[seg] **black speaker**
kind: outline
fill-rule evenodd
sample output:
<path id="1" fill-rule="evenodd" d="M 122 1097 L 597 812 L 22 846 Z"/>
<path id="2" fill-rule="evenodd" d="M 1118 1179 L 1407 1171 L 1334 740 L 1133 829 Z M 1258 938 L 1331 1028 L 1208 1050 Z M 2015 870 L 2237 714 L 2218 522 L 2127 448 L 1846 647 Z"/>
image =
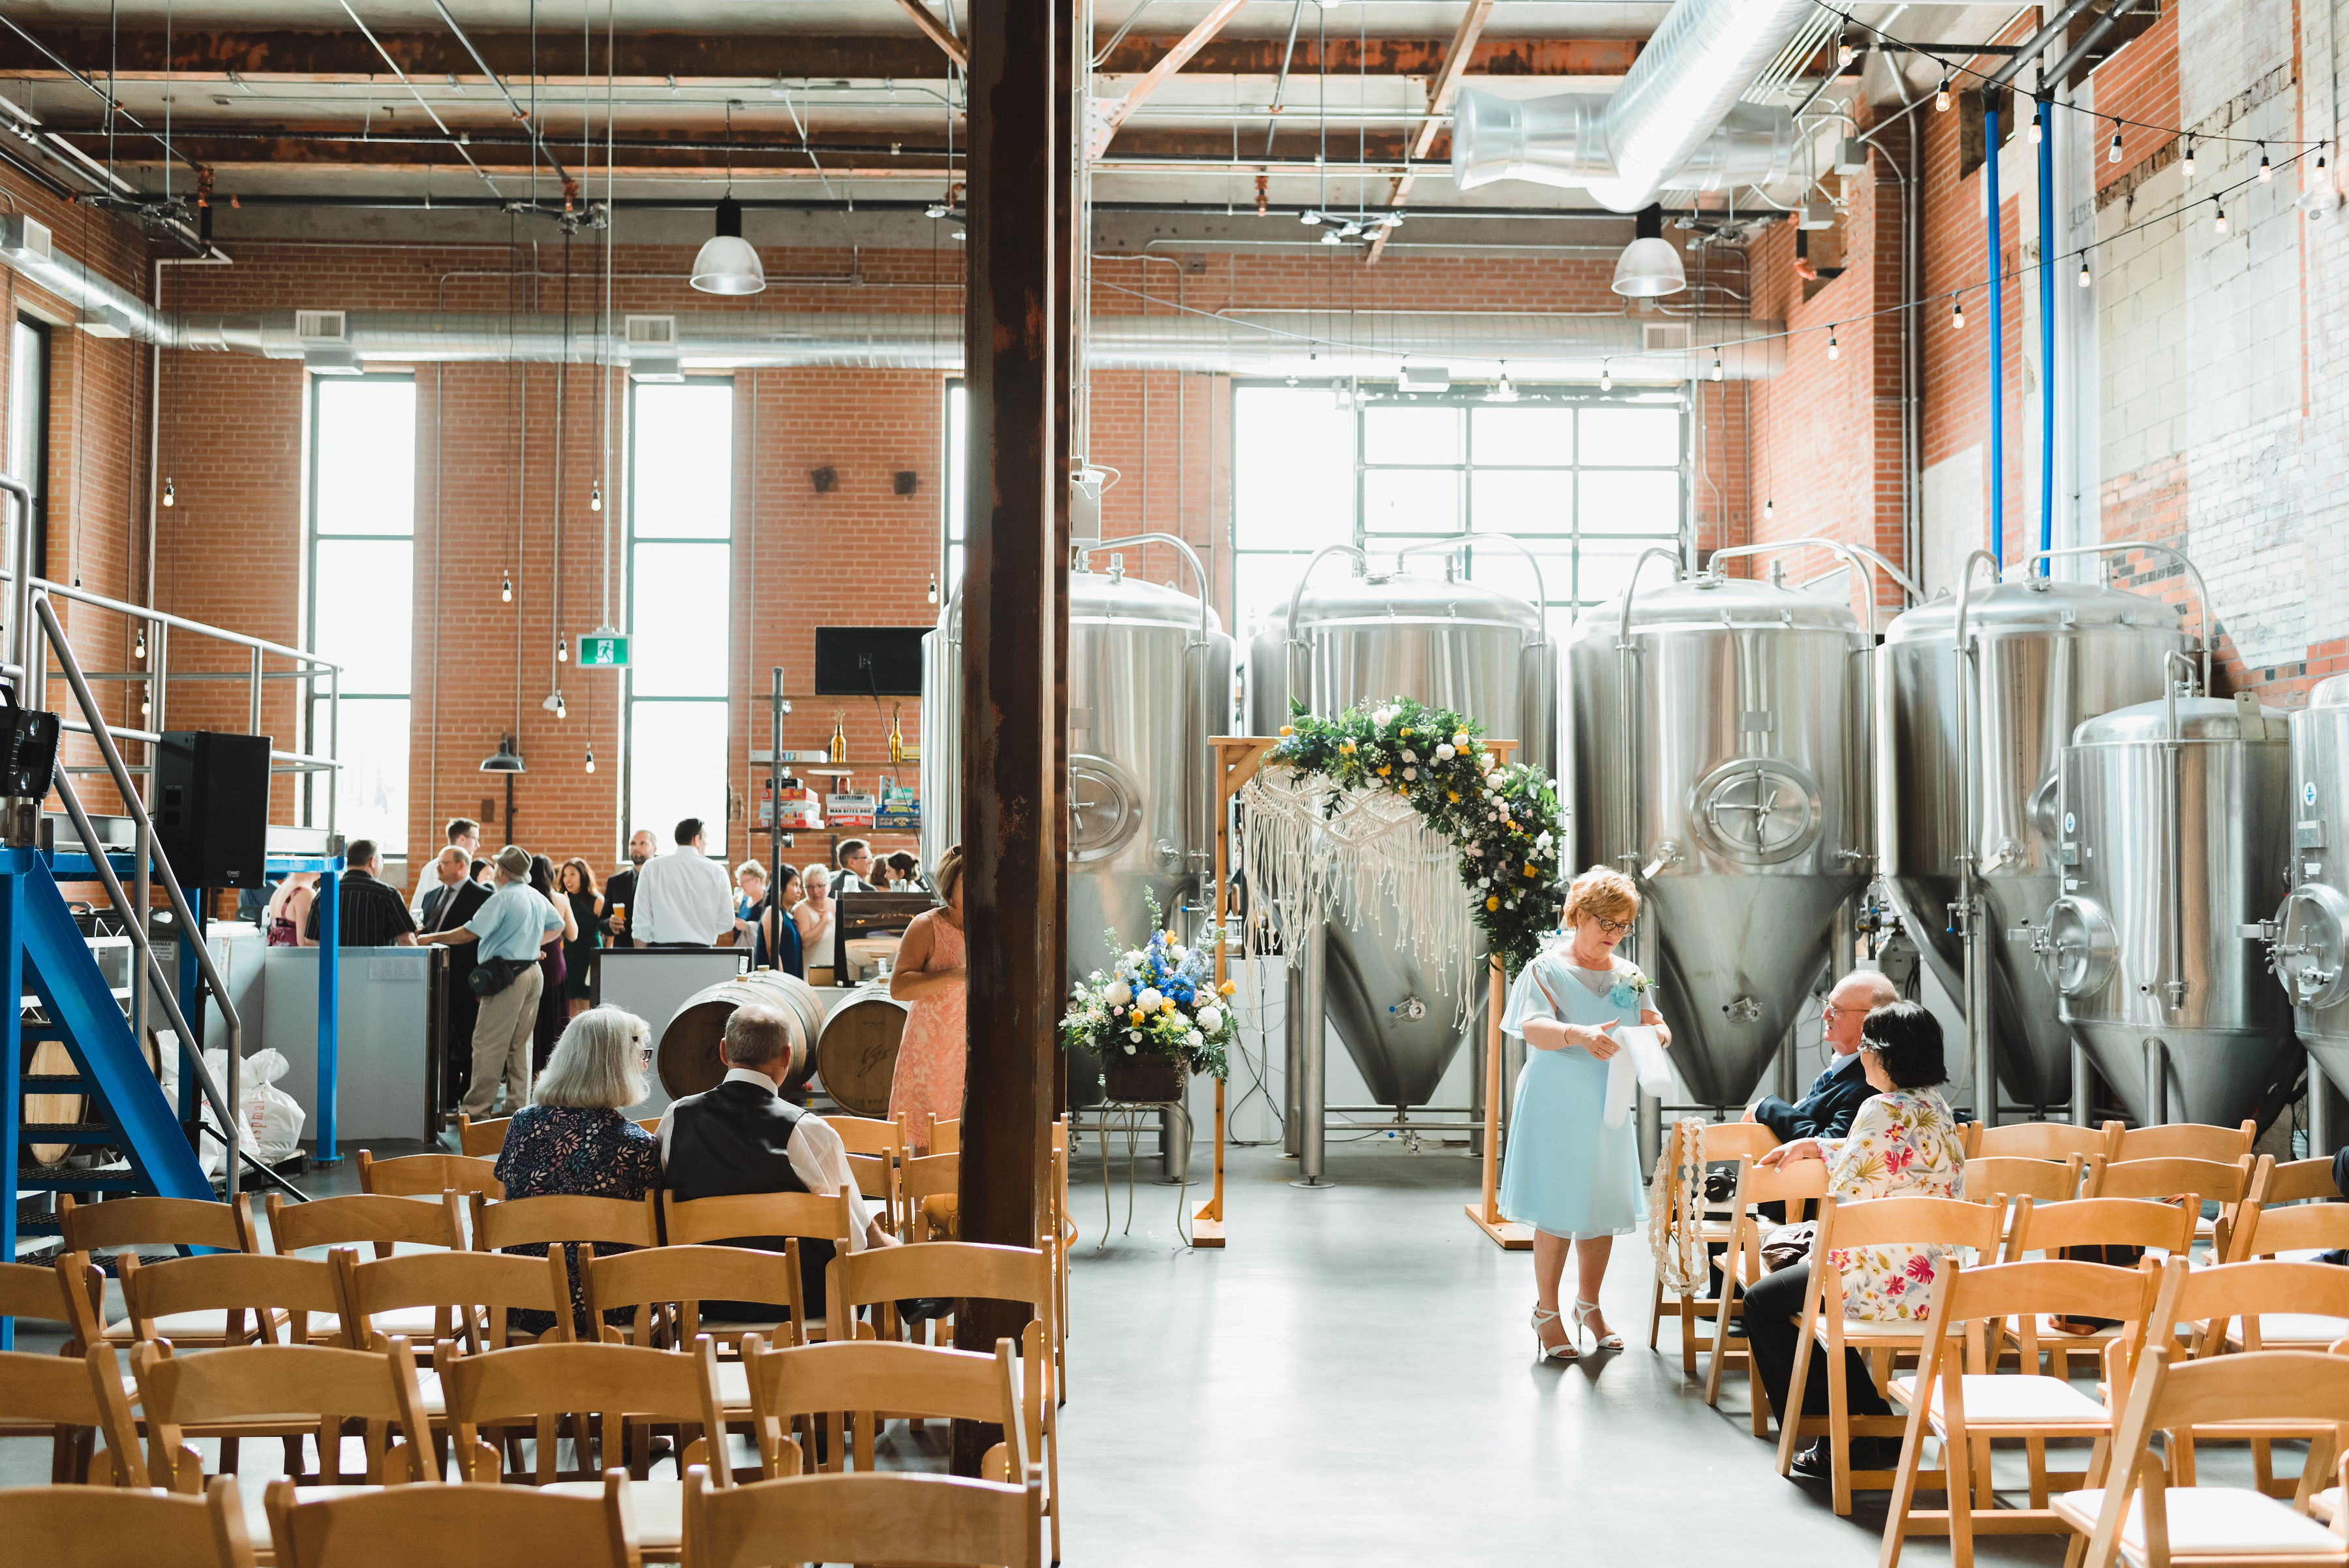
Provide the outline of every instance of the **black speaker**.
<path id="1" fill-rule="evenodd" d="M 272 737 L 207 732 L 165 733 L 155 753 L 155 826 L 159 843 L 183 888 L 259 888 L 264 880 Z"/>

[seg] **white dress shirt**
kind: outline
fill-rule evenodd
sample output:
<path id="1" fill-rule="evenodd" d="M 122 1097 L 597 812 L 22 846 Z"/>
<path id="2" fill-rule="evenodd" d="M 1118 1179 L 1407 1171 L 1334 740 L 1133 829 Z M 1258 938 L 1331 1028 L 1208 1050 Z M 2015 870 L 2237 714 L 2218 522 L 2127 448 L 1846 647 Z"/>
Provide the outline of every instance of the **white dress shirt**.
<path id="1" fill-rule="evenodd" d="M 630 933 L 641 943 L 688 942 L 708 946 L 733 929 L 735 901 L 726 867 L 687 846 L 648 860 L 638 871 L 635 898 L 626 916 Z"/>
<path id="2" fill-rule="evenodd" d="M 847 1161 L 847 1153 L 840 1136 L 819 1116 L 804 1113 L 798 1120 L 784 1150 L 793 1171 L 812 1193 L 822 1197 L 847 1189 L 852 1214 L 847 1248 L 852 1252 L 865 1250 L 871 1216 Z M 730 1067 L 720 1083 L 751 1083 L 774 1095 L 775 1082 L 762 1072 Z M 674 1101 L 662 1116 L 657 1133 L 664 1168 L 667 1164 L 676 1107 Z"/>

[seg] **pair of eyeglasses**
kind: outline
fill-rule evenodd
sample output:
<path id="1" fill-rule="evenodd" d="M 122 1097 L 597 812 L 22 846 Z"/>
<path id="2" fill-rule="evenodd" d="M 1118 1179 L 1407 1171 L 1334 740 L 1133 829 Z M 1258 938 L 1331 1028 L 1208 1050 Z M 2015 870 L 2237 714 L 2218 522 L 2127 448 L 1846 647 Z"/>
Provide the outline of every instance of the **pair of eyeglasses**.
<path id="1" fill-rule="evenodd" d="M 1593 922 L 1601 934 L 1618 936 L 1628 933 L 1634 922 L 1629 921 L 1617 921 L 1596 918 Z"/>

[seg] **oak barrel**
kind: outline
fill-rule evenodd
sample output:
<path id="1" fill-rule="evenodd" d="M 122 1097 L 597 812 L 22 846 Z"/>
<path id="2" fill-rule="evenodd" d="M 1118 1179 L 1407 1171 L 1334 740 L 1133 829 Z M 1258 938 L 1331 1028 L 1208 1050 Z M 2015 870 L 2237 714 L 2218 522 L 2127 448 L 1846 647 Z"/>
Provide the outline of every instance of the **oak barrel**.
<path id="1" fill-rule="evenodd" d="M 817 1046 L 817 1066 L 823 1086 L 843 1109 L 855 1116 L 881 1119 L 887 1117 L 892 1078 L 909 1009 L 889 996 L 885 981 L 865 984 L 835 1004 L 823 1024 Z"/>
<path id="2" fill-rule="evenodd" d="M 806 982 L 781 971 L 759 970 L 709 988 L 690 997 L 664 1030 L 657 1055 L 661 1087 L 674 1099 L 711 1089 L 721 1081 L 727 1069 L 719 1052 L 724 1027 L 738 1007 L 754 1002 L 771 1005 L 782 1014 L 792 1035 L 791 1067 L 781 1087 L 786 1094 L 802 1087 L 813 1069 L 815 1043 L 823 1023 L 823 1004 Z"/>

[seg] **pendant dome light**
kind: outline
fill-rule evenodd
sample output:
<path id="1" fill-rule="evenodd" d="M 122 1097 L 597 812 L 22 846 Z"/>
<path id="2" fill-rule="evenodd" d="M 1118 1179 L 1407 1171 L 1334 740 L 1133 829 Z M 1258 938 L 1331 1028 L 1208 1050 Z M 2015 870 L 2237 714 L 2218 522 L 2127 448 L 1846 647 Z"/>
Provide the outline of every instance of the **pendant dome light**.
<path id="1" fill-rule="evenodd" d="M 733 104 L 730 101 L 726 109 L 728 158 L 726 192 L 716 207 L 714 236 L 701 246 L 694 261 L 690 281 L 693 289 L 719 296 L 740 296 L 761 293 L 767 286 L 762 266 L 755 250 L 742 237 L 741 207 L 731 196 L 731 144 L 730 119 Z"/>
<path id="2" fill-rule="evenodd" d="M 1611 283 L 1612 291 L 1628 298 L 1653 298 L 1683 292 L 1688 286 L 1680 251 L 1662 236 L 1662 208 L 1653 203 L 1635 215 L 1635 240 L 1619 254 Z"/>

